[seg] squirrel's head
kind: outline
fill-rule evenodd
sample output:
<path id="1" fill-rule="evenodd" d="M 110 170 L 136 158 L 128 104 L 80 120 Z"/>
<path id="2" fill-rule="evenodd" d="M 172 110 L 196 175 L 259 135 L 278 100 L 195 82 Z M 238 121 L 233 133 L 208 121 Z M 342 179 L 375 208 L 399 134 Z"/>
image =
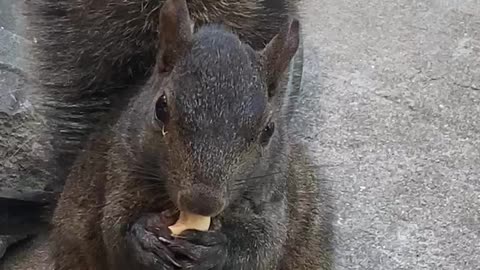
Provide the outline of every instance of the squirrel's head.
<path id="1" fill-rule="evenodd" d="M 239 37 L 220 26 L 202 26 L 195 32 L 185 0 L 167 0 L 160 12 L 160 39 L 155 78 L 149 87 L 153 87 L 150 107 L 147 103 L 144 108 L 149 120 L 143 150 L 156 164 L 162 172 L 170 199 L 181 210 L 207 216 L 216 216 L 227 206 L 242 180 L 251 173 L 252 165 L 258 164 L 265 149 L 269 147 L 270 139 L 275 132 L 274 109 L 272 103 L 276 93 L 278 83 L 282 78 L 299 45 L 299 21 L 292 20 L 260 51 L 255 51 L 248 45 L 240 41 Z"/>

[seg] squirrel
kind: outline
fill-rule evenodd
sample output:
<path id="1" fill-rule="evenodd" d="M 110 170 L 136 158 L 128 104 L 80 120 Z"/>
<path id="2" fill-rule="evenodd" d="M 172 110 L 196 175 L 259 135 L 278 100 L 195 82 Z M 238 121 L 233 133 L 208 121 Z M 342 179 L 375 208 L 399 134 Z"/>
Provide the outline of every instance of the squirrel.
<path id="1" fill-rule="evenodd" d="M 53 180 L 48 190 L 61 191 L 66 177 L 76 157 L 82 150 L 91 134 L 116 121 L 131 97 L 136 94 L 149 77 L 154 67 L 159 40 L 157 34 L 158 16 L 154 16 L 165 0 L 29 0 L 24 2 L 26 32 L 34 41 L 29 51 L 33 58 L 32 73 L 38 83 L 40 104 L 37 109 L 44 114 L 49 127 L 47 132 L 51 142 L 52 156 L 47 165 Z M 239 35 L 242 40 L 256 49 L 262 48 L 278 31 L 290 15 L 298 14 L 298 0 L 189 0 L 188 5 L 196 28 L 206 23 L 223 23 Z"/>
<path id="2" fill-rule="evenodd" d="M 37 110 L 43 115 L 47 126 L 41 137 L 50 142 L 44 164 L 38 164 L 38 169 L 47 172 L 49 177 L 46 193 L 59 193 L 63 188 L 64 182 L 77 155 L 82 152 L 89 137 L 94 131 L 102 129 L 117 119 L 131 96 L 135 94 L 150 75 L 155 63 L 154 56 L 157 52 L 158 42 L 158 16 L 154 16 L 165 0 L 22 0 L 20 7 L 24 16 L 25 34 L 33 41 L 27 45 L 31 60 L 28 73 L 35 82 L 35 90 L 31 97 Z M 187 2 L 197 28 L 204 23 L 219 22 L 227 25 L 240 36 L 243 41 L 258 49 L 264 46 L 276 33 L 280 25 L 284 23 L 289 15 L 297 13 L 298 0 L 192 0 Z M 25 214 L 21 213 L 2 221 L 4 228 L 15 228 L 15 232 L 28 234 L 47 223 L 49 214 L 37 216 L 39 206 L 34 203 L 24 204 L 21 195 L 18 199 Z M 30 220 L 30 226 L 24 233 L 17 224 L 22 224 L 24 220 Z M 8 197 L 9 203 L 15 201 L 16 197 Z M 46 209 L 56 202 L 53 199 Z M 7 230 L 1 233 L 12 233 Z M 4 212 L 12 214 L 10 210 Z"/>
<path id="3" fill-rule="evenodd" d="M 320 182 L 310 169 L 307 155 L 300 144 L 291 143 L 284 109 L 289 98 L 284 86 L 286 71 L 299 46 L 300 22 L 290 17 L 261 49 L 246 42 L 224 23 L 207 23 L 195 28 L 186 0 L 167 0 L 158 12 L 159 43 L 154 67 L 147 81 L 131 99 L 113 125 L 95 134 L 75 163 L 68 177 L 54 213 L 50 238 L 52 259 L 55 270 L 134 269 L 282 269 L 330 269 L 328 200 L 322 193 Z M 174 237 L 168 228 L 178 217 L 180 211 L 186 211 L 199 215 L 212 217 L 212 223 L 208 231 L 189 229 Z"/>

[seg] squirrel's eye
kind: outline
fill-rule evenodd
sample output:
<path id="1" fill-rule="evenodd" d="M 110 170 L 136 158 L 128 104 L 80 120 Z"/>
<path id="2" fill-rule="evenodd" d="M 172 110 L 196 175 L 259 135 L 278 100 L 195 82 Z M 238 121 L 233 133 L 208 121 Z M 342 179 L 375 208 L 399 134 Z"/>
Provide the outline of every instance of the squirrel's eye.
<path id="1" fill-rule="evenodd" d="M 156 120 L 161 121 L 164 126 L 167 125 L 170 117 L 168 110 L 167 101 L 165 94 L 164 94 L 160 96 L 156 103 L 155 108 L 155 116 Z"/>
<path id="2" fill-rule="evenodd" d="M 261 137 L 261 143 L 265 145 L 266 144 L 268 143 L 273 134 L 275 130 L 275 126 L 274 122 L 269 122 L 265 128 L 263 129 L 263 133 Z"/>

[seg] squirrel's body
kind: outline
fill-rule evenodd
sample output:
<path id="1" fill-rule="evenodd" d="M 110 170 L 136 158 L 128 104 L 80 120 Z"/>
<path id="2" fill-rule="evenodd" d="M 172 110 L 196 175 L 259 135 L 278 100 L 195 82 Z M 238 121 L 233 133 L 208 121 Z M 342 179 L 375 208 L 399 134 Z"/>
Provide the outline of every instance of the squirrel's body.
<path id="1" fill-rule="evenodd" d="M 155 67 L 151 69 L 149 79 L 136 91 L 116 122 L 95 134 L 71 171 L 54 216 L 51 236 L 52 256 L 56 270 L 177 269 L 184 267 L 191 269 L 266 270 L 329 269 L 329 207 L 327 198 L 321 190 L 321 181 L 314 175 L 303 149 L 289 140 L 288 118 L 285 114 L 289 99 L 285 84 L 285 72 L 299 45 L 299 22 L 286 20 L 269 39 L 265 48 L 241 39 L 224 27 L 214 25 L 201 27 L 193 33 L 185 0 L 168 0 L 160 10 L 159 44 Z M 176 209 L 214 218 L 208 232 L 187 231 L 174 238 L 167 228 L 176 220 Z"/>
<path id="2" fill-rule="evenodd" d="M 155 16 L 164 0 L 25 0 L 27 17 L 27 29 L 35 39 L 32 50 L 35 64 L 32 74 L 36 74 L 42 87 L 40 93 L 46 109 L 45 113 L 50 122 L 53 137 L 54 163 L 52 167 L 58 169 L 53 174 L 58 176 L 57 185 L 61 187 L 70 166 L 90 133 L 99 127 L 115 121 L 128 100 L 150 76 L 158 46 L 158 16 Z M 259 49 L 278 32 L 279 26 L 285 22 L 288 15 L 296 14 L 297 0 L 193 0 L 188 3 L 196 27 L 205 23 L 218 22 L 230 26 L 247 43 Z"/>
<path id="3" fill-rule="evenodd" d="M 188 0 L 189 16 L 185 17 L 185 0 L 30 0 L 26 2 L 29 15 L 27 25 L 36 41 L 33 50 L 37 65 L 35 71 L 42 86 L 41 91 L 54 137 L 55 160 L 60 187 L 65 175 L 69 175 L 53 219 L 53 230 L 51 234 L 52 256 L 56 270 L 176 269 L 180 266 L 194 266 L 190 269 L 266 270 L 329 269 L 329 206 L 320 182 L 311 170 L 309 161 L 301 147 L 292 143 L 288 135 L 289 101 L 283 75 L 298 46 L 298 24 L 285 28 L 290 17 L 296 14 L 297 0 Z M 166 227 L 175 221 L 167 212 L 176 208 L 214 217 L 211 230 L 207 232 L 186 231 L 182 238 L 171 238 Z M 187 17 L 191 18 L 199 32 L 190 34 Z M 211 26 L 201 27 L 212 22 L 229 28 Z M 81 154 L 70 171 L 70 165 L 82 149 Z M 163 17 L 158 15 L 162 5 Z"/>
<path id="4" fill-rule="evenodd" d="M 61 232 L 55 231 L 53 237 L 59 237 L 58 251 L 68 260 L 59 261 L 66 267 L 54 269 L 87 270 L 122 269 L 122 268 L 107 268 L 106 246 L 121 248 L 119 234 L 113 229 L 123 220 L 132 220 L 140 211 L 157 210 L 162 207 L 158 203 L 158 194 L 153 190 L 131 181 L 122 181 L 108 182 L 107 179 L 112 179 L 118 175 L 104 175 L 107 167 L 114 165 L 105 159 L 99 159 L 98 151 L 105 150 L 113 143 L 100 139 L 90 144 L 88 153 L 81 162 L 89 166 L 97 164 L 81 182 L 68 184 L 66 188 L 71 191 L 70 196 L 65 198 L 61 204 L 62 212 L 57 218 L 61 225 L 69 229 Z M 332 269 L 331 246 L 331 229 L 330 225 L 331 211 L 327 194 L 315 171 L 311 168 L 311 164 L 302 145 L 292 145 L 288 160 L 289 168 L 283 168 L 282 180 L 288 181 L 287 192 L 282 193 L 290 203 L 277 210 L 283 215 L 272 218 L 271 230 L 276 230 L 271 237 L 279 237 L 274 246 L 261 246 L 264 253 L 257 255 L 256 268 L 250 265 L 239 268 L 222 268 L 228 270 L 242 269 L 309 270 L 321 270 Z M 227 212 L 233 220 L 233 226 L 255 226 L 250 220 L 241 218 L 247 211 L 240 205 L 236 211 Z M 251 248 L 247 235 L 239 229 L 236 241 L 239 250 Z M 115 187 L 107 197 L 99 191 L 105 189 L 115 183 Z M 108 216 L 104 217 L 100 206 L 110 199 L 107 209 Z M 88 262 L 94 262 L 96 266 L 82 264 L 86 262 L 80 258 L 88 258 Z M 65 240 L 63 233 L 73 235 Z M 110 239 L 104 243 L 104 232 Z M 118 261 L 119 265 L 125 265 L 125 261 Z M 81 240 L 87 238 L 92 240 L 88 242 Z M 122 252 L 114 249 L 109 252 Z M 82 194 L 75 194 L 80 189 Z M 98 223 L 103 216 L 103 223 Z M 276 203 L 271 207 L 279 207 Z M 263 178 L 265 182 L 270 178 Z"/>

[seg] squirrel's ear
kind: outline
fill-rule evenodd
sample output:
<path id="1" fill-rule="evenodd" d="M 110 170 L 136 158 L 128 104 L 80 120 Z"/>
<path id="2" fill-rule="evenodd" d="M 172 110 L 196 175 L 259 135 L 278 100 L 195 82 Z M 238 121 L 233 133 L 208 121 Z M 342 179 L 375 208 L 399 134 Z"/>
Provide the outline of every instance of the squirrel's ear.
<path id="1" fill-rule="evenodd" d="M 291 19 L 288 23 L 266 46 L 261 52 L 262 64 L 266 73 L 266 76 L 269 89 L 269 97 L 273 96 L 279 80 L 287 68 L 294 55 L 295 55 L 299 46 L 300 38 L 300 22 L 296 19 Z"/>
<path id="2" fill-rule="evenodd" d="M 159 43 L 158 66 L 161 72 L 167 72 L 172 70 L 177 60 L 184 52 L 190 46 L 193 34 L 193 23 L 190 17 L 187 5 L 186 0 L 167 0 L 163 5 L 160 11 Z"/>

